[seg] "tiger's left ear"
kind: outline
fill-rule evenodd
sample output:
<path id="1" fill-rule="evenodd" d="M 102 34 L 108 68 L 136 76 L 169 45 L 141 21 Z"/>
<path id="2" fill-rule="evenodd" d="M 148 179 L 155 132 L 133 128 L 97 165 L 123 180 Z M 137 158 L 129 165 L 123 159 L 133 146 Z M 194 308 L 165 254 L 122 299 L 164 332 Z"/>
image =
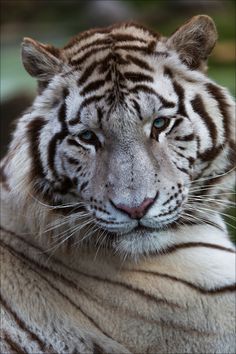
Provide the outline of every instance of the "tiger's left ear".
<path id="1" fill-rule="evenodd" d="M 171 37 L 167 41 L 167 46 L 172 49 L 176 50 L 180 56 L 181 60 L 191 69 L 195 69 L 204 70 L 205 65 L 209 55 L 214 47 L 218 37 L 216 27 L 213 20 L 209 16 L 203 15 L 195 16 L 174 32 Z"/>
<path id="2" fill-rule="evenodd" d="M 40 81 L 47 81 L 55 75 L 55 74 L 60 72 L 62 64 L 62 61 L 60 57 L 60 50 L 50 45 L 46 45 L 39 42 L 33 39 L 29 38 L 24 38 L 22 45 L 22 61 L 25 68 L 28 73 L 32 76 L 36 78 Z"/>

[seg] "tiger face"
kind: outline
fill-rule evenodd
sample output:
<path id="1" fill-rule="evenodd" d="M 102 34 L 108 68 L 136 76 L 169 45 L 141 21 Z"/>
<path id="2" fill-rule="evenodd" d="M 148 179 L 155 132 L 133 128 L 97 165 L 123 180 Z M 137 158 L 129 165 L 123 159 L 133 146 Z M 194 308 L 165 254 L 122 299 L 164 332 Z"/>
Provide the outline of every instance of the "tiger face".
<path id="1" fill-rule="evenodd" d="M 211 175 L 213 161 L 221 171 L 225 169 L 230 150 L 228 143 L 230 132 L 228 115 L 222 91 L 207 78 L 203 72 L 205 60 L 216 40 L 216 32 L 212 20 L 205 16 L 197 16 L 167 39 L 135 24 L 125 24 L 105 29 L 88 31 L 75 38 L 61 51 L 26 38 L 23 44 L 23 63 L 30 74 L 38 78 L 41 90 L 33 105 L 32 109 L 19 124 L 24 125 L 28 135 L 28 146 L 31 163 L 30 184 L 34 193 L 67 210 L 69 215 L 68 222 L 79 223 L 82 211 L 98 233 L 104 233 L 114 249 L 142 253 L 162 248 L 163 232 L 177 223 L 186 207 L 191 184 L 197 177 Z"/>
<path id="2" fill-rule="evenodd" d="M 84 202 L 87 210 L 93 215 L 98 225 L 109 231 L 123 233 L 141 229 L 150 232 L 175 220 L 180 213 L 182 204 L 186 198 L 189 180 L 191 176 L 193 162 L 196 157 L 197 145 L 191 122 L 185 117 L 178 113 L 178 97 L 168 77 L 163 74 L 157 74 L 159 80 L 153 84 L 158 87 L 158 81 L 162 82 L 162 87 L 166 89 L 168 101 L 159 94 L 157 89 L 151 94 L 139 90 L 138 93 L 129 94 L 133 86 L 127 81 L 123 81 L 127 91 L 123 102 L 118 102 L 112 110 L 106 103 L 106 91 L 99 92 L 102 97 L 101 102 L 92 103 L 80 111 L 79 121 L 75 118 L 74 111 L 79 93 L 78 89 L 65 98 L 66 114 L 64 118 L 68 128 L 68 134 L 58 146 L 52 170 L 57 177 L 65 176 L 67 180 L 72 181 L 75 197 Z M 179 159 L 179 155 L 184 149 L 186 158 Z M 52 130 L 58 122 L 50 121 Z"/>

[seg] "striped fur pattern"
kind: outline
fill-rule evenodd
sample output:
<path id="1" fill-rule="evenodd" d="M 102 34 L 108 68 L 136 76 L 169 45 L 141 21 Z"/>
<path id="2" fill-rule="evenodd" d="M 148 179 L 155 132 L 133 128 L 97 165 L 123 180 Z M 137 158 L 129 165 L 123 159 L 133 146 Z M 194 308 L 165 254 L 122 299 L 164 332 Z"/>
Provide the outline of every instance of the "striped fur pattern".
<path id="1" fill-rule="evenodd" d="M 235 249 L 228 237 L 225 224 L 221 216 L 225 207 L 231 205 L 230 196 L 234 181 L 235 140 L 234 127 L 234 103 L 227 90 L 219 86 L 206 76 L 206 61 L 215 43 L 217 36 L 213 21 L 208 16 L 196 16 L 177 30 L 169 39 L 136 24 L 127 23 L 85 32 L 74 38 L 62 50 L 27 38 L 23 41 L 22 56 L 24 67 L 39 82 L 39 92 L 32 105 L 18 121 L 8 153 L 1 163 L 2 206 L 1 255 L 3 261 L 1 301 L 3 318 L 1 352 L 6 353 L 184 353 L 234 353 L 235 277 Z"/>

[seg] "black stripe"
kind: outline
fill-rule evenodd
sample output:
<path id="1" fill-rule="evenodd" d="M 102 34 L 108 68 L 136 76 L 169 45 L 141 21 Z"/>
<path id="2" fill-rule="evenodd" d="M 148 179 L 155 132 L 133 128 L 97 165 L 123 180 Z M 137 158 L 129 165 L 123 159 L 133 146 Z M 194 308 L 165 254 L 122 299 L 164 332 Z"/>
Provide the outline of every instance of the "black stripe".
<path id="1" fill-rule="evenodd" d="M 85 99 L 82 103 L 80 107 L 78 112 L 77 117 L 74 118 L 69 121 L 69 124 L 72 125 L 78 124 L 80 121 L 80 117 L 81 111 L 82 111 L 84 107 L 86 107 L 91 104 L 95 102 L 95 103 L 100 101 L 100 100 L 104 98 L 104 95 L 94 95 L 90 97 Z"/>
<path id="2" fill-rule="evenodd" d="M 67 160 L 70 164 L 78 166 L 77 165 L 81 162 L 73 157 L 66 155 L 64 155 Z"/>
<path id="3" fill-rule="evenodd" d="M 106 80 L 96 80 L 90 83 L 81 90 L 80 93 L 81 96 L 85 96 L 87 94 L 97 90 L 103 86 L 104 86 L 106 82 L 104 81 Z"/>
<path id="4" fill-rule="evenodd" d="M 78 81 L 78 84 L 79 86 L 84 84 L 92 74 L 96 68 L 97 66 L 97 61 L 95 61 L 87 67 L 86 68 L 81 75 L 81 76 Z"/>
<path id="5" fill-rule="evenodd" d="M 113 39 L 117 41 L 138 41 L 142 43 L 146 43 L 147 41 L 143 39 L 136 36 L 130 35 L 131 34 L 117 33 L 112 33 L 112 39 Z"/>
<path id="6" fill-rule="evenodd" d="M 214 149 L 217 143 L 217 129 L 215 124 L 212 119 L 209 115 L 205 108 L 204 102 L 200 96 L 201 95 L 196 95 L 196 96 L 191 102 L 192 107 L 195 113 L 196 112 L 197 113 L 206 125 L 208 129 L 208 131 L 211 137 L 213 147 Z"/>
<path id="7" fill-rule="evenodd" d="M 194 140 L 195 137 L 193 133 L 183 136 L 178 136 L 174 138 L 174 140 L 179 141 L 190 141 Z"/>
<path id="8" fill-rule="evenodd" d="M 170 246 L 165 249 L 161 251 L 153 252 L 153 255 L 166 255 L 183 249 L 192 248 L 201 248 L 201 247 L 205 248 L 209 248 L 227 252 L 236 254 L 236 251 L 233 249 L 229 248 L 216 244 L 207 243 L 201 242 L 189 242 L 187 243 L 183 243 L 177 244 Z"/>
<path id="9" fill-rule="evenodd" d="M 124 77 L 128 80 L 132 82 L 143 82 L 141 81 L 153 82 L 153 78 L 151 76 L 140 73 L 134 72 L 125 72 L 124 75 Z"/>
<path id="10" fill-rule="evenodd" d="M 163 74 L 171 79 L 175 78 L 174 77 L 174 74 L 170 68 L 166 66 L 164 68 Z M 192 83 L 196 83 L 199 81 L 195 79 L 194 79 L 191 77 L 185 76 L 182 72 L 181 74 L 181 78 L 182 78 L 186 81 Z"/>
<path id="11" fill-rule="evenodd" d="M 235 292 L 236 290 L 236 283 L 216 288 L 208 289 L 206 289 L 200 286 L 194 284 L 184 279 L 178 278 L 174 276 L 168 274 L 156 272 L 157 271 L 143 270 L 138 270 L 132 269 L 132 272 L 142 273 L 152 275 L 170 280 L 174 282 L 181 283 L 193 289 L 202 294 L 207 295 L 213 295 L 228 292 Z"/>
<path id="12" fill-rule="evenodd" d="M 58 121 L 60 122 L 61 126 L 61 131 L 55 134 L 53 138 L 51 140 L 48 145 L 48 165 L 55 177 L 58 177 L 54 164 L 57 146 L 57 144 L 62 142 L 68 134 L 68 130 L 66 122 L 66 104 L 65 100 L 69 94 L 68 88 L 64 88 L 63 93 L 63 97 L 64 101 L 60 107 L 58 113 Z"/>
<path id="13" fill-rule="evenodd" d="M 168 101 L 158 94 L 150 87 L 146 85 L 137 85 L 128 91 L 131 93 L 136 93 L 143 92 L 152 95 L 156 96 L 161 102 L 164 107 L 167 108 L 171 108 L 175 107 L 175 103 L 173 102 Z"/>
<path id="14" fill-rule="evenodd" d="M 8 178 L 5 172 L 5 167 L 7 166 L 3 165 L 1 166 L 0 167 L 0 183 L 1 183 L 3 188 L 4 188 L 9 192 L 11 189 L 9 185 L 7 179 L 8 181 Z"/>
<path id="15" fill-rule="evenodd" d="M 86 50 L 86 49 L 90 49 L 92 47 L 102 46 L 106 45 L 110 46 L 112 43 L 113 42 L 111 37 L 102 37 L 104 38 L 95 39 L 95 40 L 91 42 L 81 46 L 82 47 L 79 47 L 77 52 L 75 53 L 78 54 Z"/>
<path id="16" fill-rule="evenodd" d="M 96 343 L 93 343 L 93 354 L 106 354 L 108 353 L 104 351 L 102 347 L 99 347 L 101 346 Z"/>
<path id="17" fill-rule="evenodd" d="M 150 67 L 150 65 L 148 63 L 141 59 L 133 56 L 129 54 L 126 57 L 126 59 L 130 61 L 134 64 L 142 69 L 144 69 L 151 72 L 155 71 Z"/>
<path id="18" fill-rule="evenodd" d="M 156 303 L 160 303 L 166 305 L 176 308 L 182 308 L 179 304 L 169 301 L 164 298 L 160 298 L 156 297 L 153 295 L 148 293 L 143 289 L 141 289 L 130 284 L 123 283 L 119 281 L 111 280 L 107 278 L 100 278 L 100 277 L 89 274 L 80 271 L 74 270 L 76 269 L 71 268 L 72 271 L 76 273 L 95 280 L 99 282 L 107 283 L 113 285 L 114 285 L 125 288 L 130 291 L 135 293 L 147 299 Z"/>
<path id="19" fill-rule="evenodd" d="M 196 156 L 204 161 L 204 162 L 211 161 L 224 150 L 223 144 L 216 147 L 214 147 L 206 149 L 204 152 L 200 153 L 198 149 L 198 156 Z M 202 176 L 203 171 L 209 168 L 210 164 L 209 164 L 201 171 L 201 175 L 199 176 Z"/>
<path id="20" fill-rule="evenodd" d="M 227 141 L 229 139 L 231 131 L 230 130 L 230 115 L 228 110 L 229 106 L 230 105 L 226 102 L 226 98 L 220 88 L 215 85 L 211 83 L 205 84 L 208 91 L 211 95 L 217 102 L 220 112 L 223 118 L 224 129 L 225 133 L 225 140 Z"/>
<path id="21" fill-rule="evenodd" d="M 58 120 L 61 124 L 62 131 L 66 131 L 67 132 L 68 128 L 67 130 L 66 117 L 66 105 L 65 101 L 69 94 L 69 90 L 66 88 L 64 88 L 63 93 L 63 97 L 64 101 L 59 110 L 58 116 Z"/>
<path id="22" fill-rule="evenodd" d="M 172 148 L 172 149 L 176 154 L 182 158 L 187 159 L 189 158 L 187 157 L 181 153 L 177 151 L 177 150 Z"/>
<path id="23" fill-rule="evenodd" d="M 27 351 L 24 349 L 17 343 L 11 338 L 7 332 L 3 331 L 3 337 L 5 341 L 8 345 L 10 347 L 11 351 L 12 354 L 14 353 L 19 354 L 27 354 Z"/>
<path id="24" fill-rule="evenodd" d="M 99 73 L 102 74 L 106 73 L 108 70 L 108 72 L 107 76 L 110 72 L 111 64 L 114 63 L 120 65 L 127 65 L 128 63 L 128 61 L 123 58 L 120 54 L 112 52 L 107 55 L 102 59 L 99 62 L 98 60 L 99 69 Z M 105 77 L 108 78 L 108 77 L 109 76 Z"/>
<path id="25" fill-rule="evenodd" d="M 111 64 L 114 60 L 114 58 L 115 58 L 113 53 L 109 53 L 102 59 L 98 62 L 99 68 L 99 74 L 102 74 L 107 73 L 107 79 L 111 80 L 111 73 L 110 75 Z M 116 60 L 120 61 L 120 59 L 118 55 L 116 55 Z"/>
<path id="26" fill-rule="evenodd" d="M 184 98 L 185 100 L 185 95 L 183 87 L 181 85 L 174 81 L 173 83 L 173 87 L 177 96 L 178 96 L 178 109 L 177 113 L 182 116 L 187 116 L 185 105 Z"/>
<path id="27" fill-rule="evenodd" d="M 54 164 L 56 152 L 57 144 L 62 142 L 65 137 L 66 137 L 68 133 L 63 131 L 60 132 L 55 134 L 53 138 L 51 140 L 48 145 L 48 165 L 55 177 L 58 177 L 58 175 L 54 167 Z"/>
<path id="28" fill-rule="evenodd" d="M 138 102 L 136 100 L 132 99 L 131 102 L 133 102 L 133 105 L 137 113 L 140 120 L 144 120 L 143 119 L 141 112 L 140 106 Z"/>
<path id="29" fill-rule="evenodd" d="M 80 192 L 82 192 L 87 186 L 89 182 L 87 181 L 85 182 L 83 182 L 80 188 Z"/>
<path id="30" fill-rule="evenodd" d="M 72 38 L 69 42 L 63 49 L 69 49 L 76 45 L 80 42 L 85 39 L 87 39 L 93 36 L 98 33 L 103 34 L 110 32 L 107 28 L 95 28 L 97 29 L 93 29 L 83 32 L 80 34 Z"/>
<path id="31" fill-rule="evenodd" d="M 46 343 L 42 342 L 42 340 L 33 332 L 28 328 L 26 324 L 7 303 L 5 299 L 2 296 L 0 292 L 0 301 L 6 310 L 11 316 L 20 328 L 28 335 L 31 340 L 37 343 L 42 351 L 44 353 L 46 348 L 47 350 Z"/>
<path id="32" fill-rule="evenodd" d="M 100 107 L 97 107 L 97 120 L 100 128 L 102 129 L 102 125 L 103 111 Z"/>
<path id="33" fill-rule="evenodd" d="M 178 120 L 177 118 L 171 128 L 166 134 L 167 135 L 171 134 L 173 130 L 179 126 L 183 121 L 183 118 L 179 118 Z"/>
<path id="34" fill-rule="evenodd" d="M 164 76 L 170 77 L 168 78 L 173 79 L 174 76 L 172 71 L 169 67 L 165 66 L 164 69 L 164 70 L 163 72 Z"/>
<path id="35" fill-rule="evenodd" d="M 70 61 L 70 64 L 75 66 L 79 66 L 80 65 L 85 61 L 91 56 L 94 54 L 96 54 L 102 51 L 104 51 L 110 48 L 109 46 L 101 46 L 103 47 L 94 48 L 89 51 L 86 53 L 81 57 L 77 59 L 73 60 Z"/>
<path id="36" fill-rule="evenodd" d="M 175 165 L 177 169 L 186 174 L 189 175 L 189 171 L 186 169 L 178 166 L 176 162 L 175 164 L 174 160 L 173 162 Z"/>
<path id="37" fill-rule="evenodd" d="M 46 121 L 41 117 L 37 117 L 27 125 L 27 132 L 30 145 L 29 154 L 30 152 L 31 158 L 31 165 L 32 163 L 31 172 L 31 180 L 33 180 L 38 177 L 45 177 L 39 149 L 40 139 L 40 135 L 41 131 L 46 124 Z"/>
<path id="38" fill-rule="evenodd" d="M 81 148 L 85 151 L 89 151 L 90 150 L 85 148 L 85 147 L 75 140 L 70 138 L 68 138 L 67 141 L 68 144 L 74 146 L 79 147 L 77 148 Z"/>
<path id="39" fill-rule="evenodd" d="M 154 49 L 152 45 L 152 47 L 148 46 L 129 45 L 125 44 L 127 45 L 115 45 L 115 49 L 118 50 L 124 50 L 128 51 L 131 50 L 137 52 L 141 52 L 147 55 L 153 54 Z"/>
<path id="40" fill-rule="evenodd" d="M 0 183 L 5 183 L 7 182 L 7 178 L 6 174 L 4 170 L 5 170 L 5 166 L 3 165 L 4 166 L 0 166 Z"/>

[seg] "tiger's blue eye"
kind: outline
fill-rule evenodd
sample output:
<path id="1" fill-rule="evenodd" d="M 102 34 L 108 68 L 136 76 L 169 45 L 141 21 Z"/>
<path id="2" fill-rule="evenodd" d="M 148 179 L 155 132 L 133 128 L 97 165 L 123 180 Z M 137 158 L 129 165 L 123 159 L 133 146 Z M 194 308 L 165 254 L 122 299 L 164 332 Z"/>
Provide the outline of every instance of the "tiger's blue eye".
<path id="1" fill-rule="evenodd" d="M 90 141 L 93 137 L 93 132 L 92 132 L 88 130 L 87 130 L 83 132 L 79 135 L 80 138 L 86 141 Z"/>
<path id="2" fill-rule="evenodd" d="M 153 125 L 155 128 L 160 129 L 164 127 L 166 125 L 167 121 L 165 118 L 158 118 L 154 120 Z"/>
<path id="3" fill-rule="evenodd" d="M 86 131 L 81 132 L 78 136 L 80 140 L 87 144 L 95 146 L 96 150 L 101 147 L 101 144 L 98 137 L 97 136 L 94 132 L 89 130 L 84 130 Z"/>

